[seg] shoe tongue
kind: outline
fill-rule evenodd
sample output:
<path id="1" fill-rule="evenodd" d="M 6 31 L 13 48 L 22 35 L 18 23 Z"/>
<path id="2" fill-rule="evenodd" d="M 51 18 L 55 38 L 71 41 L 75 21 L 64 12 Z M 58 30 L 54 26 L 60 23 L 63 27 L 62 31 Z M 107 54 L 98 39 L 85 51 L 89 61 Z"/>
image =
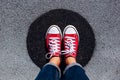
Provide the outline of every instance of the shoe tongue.
<path id="1" fill-rule="evenodd" d="M 59 34 L 48 34 L 49 37 L 54 37 L 52 38 L 56 37 L 60 38 L 62 36 Z"/>
<path id="2" fill-rule="evenodd" d="M 65 34 L 65 36 L 71 36 L 76 35 L 78 34 Z"/>
<path id="3" fill-rule="evenodd" d="M 77 37 L 77 34 L 65 34 L 65 37 Z"/>

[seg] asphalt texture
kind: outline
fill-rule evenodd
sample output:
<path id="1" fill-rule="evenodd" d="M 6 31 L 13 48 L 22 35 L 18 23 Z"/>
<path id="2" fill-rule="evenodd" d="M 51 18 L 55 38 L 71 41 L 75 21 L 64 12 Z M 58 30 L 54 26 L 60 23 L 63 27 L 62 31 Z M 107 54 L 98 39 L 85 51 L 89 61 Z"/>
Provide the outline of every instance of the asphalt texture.
<path id="1" fill-rule="evenodd" d="M 37 75 L 38 74 L 40 69 L 33 63 L 28 54 L 26 44 L 26 40 L 28 32 L 29 27 L 33 21 L 37 18 L 42 14 L 52 9 L 58 9 L 60 8 L 72 10 L 79 13 L 80 14 L 85 18 L 86 18 L 89 23 L 92 27 L 93 30 L 95 34 L 96 41 L 96 45 L 95 49 L 94 54 L 90 61 L 84 68 L 86 72 L 87 75 L 89 76 L 90 80 L 120 80 L 120 0 L 68 0 L 0 0 L 0 80 L 34 80 Z"/>

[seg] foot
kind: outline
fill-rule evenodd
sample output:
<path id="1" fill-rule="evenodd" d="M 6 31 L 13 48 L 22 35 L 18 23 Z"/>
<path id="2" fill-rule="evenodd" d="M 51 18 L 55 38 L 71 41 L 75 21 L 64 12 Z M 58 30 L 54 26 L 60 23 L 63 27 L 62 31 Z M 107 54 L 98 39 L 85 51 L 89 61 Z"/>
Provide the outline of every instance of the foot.
<path id="1" fill-rule="evenodd" d="M 78 49 L 79 40 L 79 36 L 78 32 L 74 26 L 73 25 L 69 25 L 65 27 L 67 28 L 64 29 L 63 35 L 64 47 L 64 51 L 61 52 L 63 52 L 63 56 L 64 54 L 66 58 L 71 57 L 76 58 Z"/>
<path id="2" fill-rule="evenodd" d="M 46 46 L 48 50 L 48 53 L 46 55 L 46 59 L 49 59 L 53 57 L 59 57 L 61 53 L 61 44 L 62 36 L 60 28 L 56 25 L 51 25 L 48 29 L 46 35 Z"/>

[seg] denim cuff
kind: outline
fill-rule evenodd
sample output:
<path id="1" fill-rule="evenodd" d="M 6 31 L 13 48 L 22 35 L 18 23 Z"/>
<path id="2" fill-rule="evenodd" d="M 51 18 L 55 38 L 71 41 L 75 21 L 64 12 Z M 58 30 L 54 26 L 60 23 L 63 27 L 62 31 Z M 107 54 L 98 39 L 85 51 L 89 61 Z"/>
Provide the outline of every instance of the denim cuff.
<path id="1" fill-rule="evenodd" d="M 61 72 L 60 68 L 53 63 L 46 63 L 43 67 L 50 65 L 56 68 L 57 68 L 57 69 L 59 73 L 59 79 L 61 76 Z"/>
<path id="2" fill-rule="evenodd" d="M 65 69 L 63 73 L 64 75 L 66 71 L 70 68 L 74 66 L 78 66 L 82 68 L 83 70 L 83 67 L 78 63 L 73 63 L 69 65 L 65 68 Z"/>

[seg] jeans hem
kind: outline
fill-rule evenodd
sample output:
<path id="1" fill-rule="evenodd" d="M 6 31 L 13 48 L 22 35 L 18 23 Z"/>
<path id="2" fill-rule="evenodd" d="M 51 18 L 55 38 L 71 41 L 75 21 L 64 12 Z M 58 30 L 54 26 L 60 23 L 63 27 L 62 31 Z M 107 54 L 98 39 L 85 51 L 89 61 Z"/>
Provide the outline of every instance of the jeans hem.
<path id="1" fill-rule="evenodd" d="M 65 69 L 63 73 L 64 75 L 66 71 L 70 68 L 74 66 L 78 66 L 82 68 L 83 70 L 83 67 L 78 63 L 73 63 L 69 65 L 65 68 Z"/>
<path id="2" fill-rule="evenodd" d="M 56 69 L 57 67 L 57 69 L 59 73 L 59 79 L 61 76 L 61 72 L 60 68 L 53 63 L 47 63 L 42 67 L 44 67 L 48 65 L 54 66 Z"/>

